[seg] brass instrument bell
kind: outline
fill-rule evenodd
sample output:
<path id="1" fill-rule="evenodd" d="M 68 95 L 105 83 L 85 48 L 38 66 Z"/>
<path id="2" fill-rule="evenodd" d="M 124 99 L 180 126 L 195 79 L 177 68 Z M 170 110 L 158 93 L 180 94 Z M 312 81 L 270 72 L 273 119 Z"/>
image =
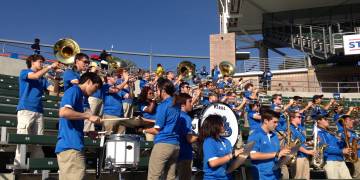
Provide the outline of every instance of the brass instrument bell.
<path id="1" fill-rule="evenodd" d="M 183 78 L 186 79 L 191 79 L 195 73 L 195 64 L 191 63 L 193 62 L 185 61 L 183 61 L 179 63 L 177 67 L 177 74 L 179 75 L 183 75 Z"/>
<path id="2" fill-rule="evenodd" d="M 55 43 L 54 48 L 53 46 L 54 54 L 58 60 L 62 63 L 67 64 L 73 64 L 75 59 L 75 55 L 79 53 L 80 53 L 80 48 L 78 44 L 73 40 L 69 38 L 64 38 L 66 39 L 61 39 Z"/>
<path id="3" fill-rule="evenodd" d="M 220 71 L 223 76 L 233 76 L 235 73 L 235 66 L 229 62 L 227 61 L 222 61 L 219 65 L 219 67 Z"/>

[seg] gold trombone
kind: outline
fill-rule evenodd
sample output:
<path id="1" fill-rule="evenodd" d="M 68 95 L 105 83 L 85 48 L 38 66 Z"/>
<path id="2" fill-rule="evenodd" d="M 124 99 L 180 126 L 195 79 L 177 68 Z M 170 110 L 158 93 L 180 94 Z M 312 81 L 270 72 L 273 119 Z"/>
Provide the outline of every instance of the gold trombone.
<path id="1" fill-rule="evenodd" d="M 179 63 L 177 67 L 177 73 L 178 75 L 182 75 L 183 77 L 183 79 L 189 80 L 194 76 L 196 69 L 196 65 L 189 61 L 183 61 Z"/>

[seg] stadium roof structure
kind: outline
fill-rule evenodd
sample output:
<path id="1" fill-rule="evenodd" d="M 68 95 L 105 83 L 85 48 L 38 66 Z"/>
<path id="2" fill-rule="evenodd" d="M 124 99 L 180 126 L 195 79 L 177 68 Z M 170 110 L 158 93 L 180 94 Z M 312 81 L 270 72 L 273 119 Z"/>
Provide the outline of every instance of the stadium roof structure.
<path id="1" fill-rule="evenodd" d="M 265 13 L 271 13 L 285 11 L 314 8 L 329 6 L 333 6 L 356 3 L 359 3 L 359 0 L 217 0 L 219 17 L 220 17 L 220 32 L 223 33 L 234 32 L 238 34 L 258 34 L 262 32 L 262 15 Z"/>

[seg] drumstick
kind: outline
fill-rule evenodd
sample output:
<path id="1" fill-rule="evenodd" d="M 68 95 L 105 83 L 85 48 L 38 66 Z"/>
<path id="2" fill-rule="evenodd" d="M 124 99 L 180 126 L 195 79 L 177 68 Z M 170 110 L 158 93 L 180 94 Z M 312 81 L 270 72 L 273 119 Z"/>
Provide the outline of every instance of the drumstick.
<path id="1" fill-rule="evenodd" d="M 117 121 L 128 120 L 131 118 L 108 118 L 104 119 L 101 119 L 101 121 Z"/>

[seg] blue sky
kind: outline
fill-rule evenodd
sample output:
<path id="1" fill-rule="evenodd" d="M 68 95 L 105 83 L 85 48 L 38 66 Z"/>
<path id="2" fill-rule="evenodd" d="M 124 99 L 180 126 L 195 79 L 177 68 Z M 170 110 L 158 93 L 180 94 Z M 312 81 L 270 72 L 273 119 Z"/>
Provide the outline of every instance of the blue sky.
<path id="1" fill-rule="evenodd" d="M 113 43 L 115 50 L 125 51 L 148 52 L 152 49 L 154 53 L 186 55 L 203 56 L 209 56 L 209 35 L 218 33 L 219 29 L 217 10 L 217 5 L 215 0 L 130 0 L 85 1 L 67 0 L 58 1 L 40 0 L 2 0 L 2 7 L 0 13 L 2 26 L 0 32 L 0 38 L 24 41 L 32 41 L 35 37 L 39 37 L 42 43 L 54 44 L 59 38 L 70 37 L 77 41 L 81 47 L 87 48 L 104 49 L 109 49 Z M 158 63 L 164 64 L 166 68 L 172 69 L 176 67 L 177 63 L 185 59 L 163 58 L 153 58 L 153 67 Z M 119 57 L 130 59 L 135 61 L 139 67 L 149 67 L 149 58 L 134 56 L 121 56 Z M 204 65 L 208 66 L 209 62 L 208 60 L 193 61 L 198 67 Z"/>

